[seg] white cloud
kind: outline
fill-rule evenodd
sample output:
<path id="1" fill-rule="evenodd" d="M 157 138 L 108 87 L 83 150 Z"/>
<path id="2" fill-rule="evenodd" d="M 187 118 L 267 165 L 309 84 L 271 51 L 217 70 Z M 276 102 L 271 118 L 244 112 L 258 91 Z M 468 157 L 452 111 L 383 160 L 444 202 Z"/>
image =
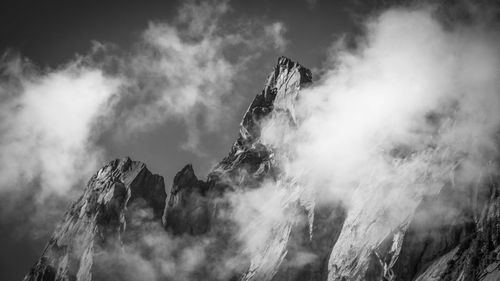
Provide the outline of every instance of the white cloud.
<path id="1" fill-rule="evenodd" d="M 128 89 L 122 93 L 124 99 L 130 106 L 126 108 L 119 107 L 116 120 L 120 120 L 121 131 L 120 136 L 151 130 L 157 126 L 171 120 L 178 120 L 184 124 L 187 134 L 187 140 L 184 145 L 185 149 L 201 153 L 198 146 L 202 134 L 223 128 L 224 116 L 231 115 L 235 105 L 241 101 L 238 95 L 233 94 L 233 88 L 236 81 L 245 77 L 239 77 L 246 68 L 246 63 L 262 51 L 274 48 L 282 50 L 287 42 L 283 37 L 285 29 L 282 23 L 265 24 L 261 22 L 236 21 L 230 29 L 221 22 L 229 11 L 228 1 L 187 1 L 180 7 L 177 17 L 171 23 L 150 23 L 149 27 L 144 31 L 139 49 L 131 58 L 123 71 L 127 76 L 126 80 L 130 81 Z M 229 56 L 228 53 L 238 54 Z"/>
<path id="2" fill-rule="evenodd" d="M 434 17 L 432 9 L 410 10 L 391 9 L 367 24 L 367 38 L 357 50 L 337 49 L 331 70 L 313 87 L 303 91 L 297 108 L 300 124 L 297 130 L 282 127 L 279 120 L 271 119 L 264 130 L 264 141 L 277 147 L 282 146 L 284 141 L 292 143 L 293 159 L 284 159 L 283 166 L 292 177 L 300 178 L 301 182 L 321 192 L 333 192 L 336 197 L 347 191 L 351 196 L 355 187 L 370 179 L 371 183 L 395 185 L 400 183 L 415 184 L 411 178 L 429 174 L 436 176 L 434 184 L 439 185 L 447 181 L 456 164 L 461 163 L 462 169 L 473 166 L 486 173 L 489 160 L 493 160 L 496 151 L 494 135 L 500 124 L 500 85 L 498 78 L 500 74 L 499 34 L 493 28 L 487 29 L 482 26 L 458 26 L 450 30 L 444 28 Z M 406 155 L 401 163 L 394 155 L 397 151 Z M 278 128 L 286 135 L 274 133 Z M 464 163 L 473 162 L 472 166 Z"/>
<path id="3" fill-rule="evenodd" d="M 0 84 L 0 98 L 2 99 L 0 119 L 0 185 L 2 190 L 23 189 L 27 186 L 38 185 L 42 188 L 43 196 L 53 193 L 63 195 L 81 180 L 85 180 L 96 168 L 99 150 L 92 146 L 93 124 L 99 117 L 107 114 L 106 106 L 108 101 L 117 90 L 119 84 L 118 80 L 105 76 L 100 70 L 86 67 L 76 62 L 55 71 L 44 73 L 36 70 L 18 58 L 8 58 L 2 64 L 4 68 L 3 78 Z"/>
<path id="4" fill-rule="evenodd" d="M 239 66 L 230 62 L 223 56 L 222 52 L 227 45 L 232 43 L 230 38 L 213 37 L 207 33 L 201 40 L 193 42 L 182 40 L 182 33 L 174 27 L 164 24 L 151 24 L 144 34 L 144 39 L 148 49 L 142 51 L 132 60 L 132 67 L 141 84 L 142 90 L 134 86 L 129 93 L 136 96 L 141 90 L 143 95 L 150 95 L 152 99 L 148 102 L 141 103 L 134 105 L 131 111 L 126 113 L 126 130 L 137 132 L 142 131 L 163 123 L 171 118 L 181 118 L 185 123 L 188 133 L 187 149 L 196 149 L 199 141 L 199 126 L 203 126 L 209 130 L 214 128 L 222 113 L 222 98 L 230 94 L 234 77 Z M 203 124 L 198 124 L 198 119 L 202 113 L 204 115 Z"/>
<path id="5" fill-rule="evenodd" d="M 491 176 L 498 176 L 498 132 L 500 128 L 500 35 L 498 24 L 475 19 L 468 24 L 456 23 L 446 26 L 441 23 L 432 8 L 414 9 L 390 9 L 371 19 L 366 26 L 366 35 L 354 50 L 337 43 L 327 72 L 320 80 L 302 92 L 293 112 L 298 124 L 291 127 L 287 116 L 278 112 L 263 124 L 262 142 L 275 148 L 276 163 L 284 171 L 280 178 L 290 178 L 316 197 L 316 204 L 334 204 L 339 201 L 348 209 L 344 230 L 330 255 L 330 267 L 335 268 L 358 256 L 375 247 L 393 230 L 407 220 L 423 195 L 437 193 L 446 184 L 458 189 L 477 188 L 487 184 Z M 330 278 L 336 278 L 335 271 L 330 271 Z M 345 267 L 339 276 L 352 269 Z M 268 200 L 264 192 L 262 199 Z"/>
<path id="6" fill-rule="evenodd" d="M 98 168 L 102 148 L 95 145 L 94 140 L 102 130 L 110 131 L 119 142 L 131 135 L 151 131 L 171 120 L 180 121 L 188 134 L 183 148 L 201 153 L 198 146 L 202 134 L 223 128 L 224 116 L 231 115 L 233 105 L 239 103 L 240 98 L 232 93 L 234 83 L 245 67 L 245 63 L 255 55 L 244 55 L 243 50 L 259 51 L 272 48 L 263 29 L 268 29 L 264 23 L 242 25 L 242 32 L 222 28 L 221 19 L 230 11 L 228 1 L 187 1 L 182 3 L 175 19 L 168 23 L 154 22 L 144 31 L 135 51 L 125 56 L 104 44 L 97 43 L 88 55 L 77 58 L 55 69 L 39 70 L 21 57 L 4 59 L 1 64 L 4 74 L 0 85 L 2 104 L 0 140 L 0 183 L 1 189 L 39 186 L 44 190 L 63 195 L 75 185 L 86 179 Z M 228 50 L 239 50 L 238 56 L 228 57 Z M 107 68 L 114 69 L 112 75 Z"/>
<path id="7" fill-rule="evenodd" d="M 272 24 L 265 27 L 265 32 L 268 37 L 272 39 L 275 48 L 281 52 L 285 50 L 288 43 L 288 40 L 286 40 L 285 36 L 284 36 L 286 32 L 286 26 L 281 22 L 276 22 Z"/>

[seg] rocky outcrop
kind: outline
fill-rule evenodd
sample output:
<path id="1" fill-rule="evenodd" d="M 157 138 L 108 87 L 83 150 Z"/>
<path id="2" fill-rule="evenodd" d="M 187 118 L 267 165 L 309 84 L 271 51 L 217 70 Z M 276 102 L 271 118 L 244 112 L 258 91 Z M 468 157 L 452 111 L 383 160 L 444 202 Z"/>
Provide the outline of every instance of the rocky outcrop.
<path id="1" fill-rule="evenodd" d="M 446 255 L 446 266 L 442 267 L 443 270 L 433 274 L 440 276 L 438 280 L 448 281 L 455 280 L 461 281 L 464 280 L 499 280 L 500 276 L 500 203 L 498 179 L 492 179 L 490 185 L 483 189 L 487 192 L 479 192 L 479 196 L 473 196 L 469 197 L 469 209 L 472 215 L 471 220 L 471 230 L 468 236 L 463 239 L 457 244 L 455 248 Z M 435 270 L 436 266 L 434 263 L 427 271 Z"/>
<path id="2" fill-rule="evenodd" d="M 208 198 L 206 196 L 208 185 L 197 178 L 191 165 L 187 165 L 182 170 L 178 172 L 174 178 L 173 186 L 164 212 L 163 223 L 166 229 L 176 235 L 187 233 L 191 235 L 197 235 L 206 233 L 209 229 L 210 221 Z"/>
<path id="3" fill-rule="evenodd" d="M 127 223 L 129 219 L 127 207 L 140 201 L 150 208 L 159 223 L 166 196 L 163 177 L 151 173 L 144 164 L 127 158 L 119 160 L 114 160 L 103 167 L 89 181 L 83 195 L 71 206 L 60 225 L 51 238 L 40 259 L 25 277 L 24 281 L 75 280 L 92 280 L 94 259 L 101 249 L 105 249 L 108 244 L 123 244 L 121 237 L 127 230 Z"/>
<path id="4" fill-rule="evenodd" d="M 311 72 L 297 63 L 293 62 L 285 57 L 280 57 L 276 67 L 270 75 L 262 92 L 256 96 L 246 112 L 240 125 L 239 134 L 229 153 L 209 174 L 206 183 L 197 179 L 191 166 L 187 166 L 176 175 L 173 188 L 166 209 L 164 219 L 166 229 L 177 234 L 184 233 L 195 235 L 204 234 L 209 236 L 214 240 L 219 240 L 215 235 L 229 238 L 232 233 L 220 230 L 220 225 L 227 225 L 232 223 L 220 218 L 219 213 L 231 211 L 231 207 L 222 197 L 228 191 L 242 191 L 258 187 L 265 181 L 277 181 L 279 176 L 279 167 L 275 166 L 274 157 L 275 151 L 260 140 L 262 122 L 274 114 L 284 114 L 292 125 L 295 121 L 293 107 L 302 87 L 307 86 L 312 80 Z M 279 272 L 283 272 L 294 259 L 290 257 L 304 250 L 310 251 L 313 247 L 308 235 L 304 239 L 307 249 L 302 249 L 304 245 L 297 245 L 296 240 L 301 233 L 309 232 L 309 225 L 304 229 L 307 218 L 297 214 L 293 220 L 276 222 L 273 232 L 278 234 L 268 239 L 263 246 L 265 250 L 257 255 L 247 257 L 249 265 L 247 272 L 241 272 L 244 280 L 269 280 Z M 301 205 L 295 185 L 286 182 L 283 187 L 289 190 L 289 198 L 285 199 L 284 207 L 296 212 L 296 207 Z M 306 207 L 302 206 L 297 209 L 307 212 Z M 287 261 L 285 266 L 281 267 L 283 260 Z M 276 277 L 275 280 L 290 280 Z M 230 247 L 237 247 L 234 243 Z M 318 251 L 325 250 L 318 247 Z M 302 274 L 294 274 L 298 277 Z"/>
<path id="5" fill-rule="evenodd" d="M 491 179 L 489 186 L 464 187 L 445 185 L 438 194 L 424 196 L 413 210 L 405 221 L 397 226 L 380 226 L 382 222 L 372 218 L 365 225 L 363 220 L 367 215 L 357 216 L 355 220 L 346 220 L 341 235 L 351 236 L 350 240 L 341 237 L 333 248 L 333 252 L 348 244 L 351 250 L 343 259 L 338 260 L 338 253 L 333 253 L 330 261 L 329 280 L 440 281 L 499 280 L 500 248 L 499 239 L 500 233 L 499 216 L 498 179 Z M 361 233 L 370 232 L 372 227 L 378 227 L 377 231 L 387 234 L 377 236 L 369 245 L 363 235 L 352 236 L 361 227 L 365 227 Z M 367 204 L 362 206 L 363 210 L 373 209 Z"/>

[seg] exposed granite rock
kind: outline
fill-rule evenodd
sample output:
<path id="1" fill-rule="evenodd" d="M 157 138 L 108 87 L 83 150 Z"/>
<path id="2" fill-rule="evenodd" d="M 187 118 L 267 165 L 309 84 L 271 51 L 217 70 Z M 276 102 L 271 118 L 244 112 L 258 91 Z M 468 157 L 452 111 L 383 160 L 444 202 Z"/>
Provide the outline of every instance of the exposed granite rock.
<path id="1" fill-rule="evenodd" d="M 500 214 L 499 210 L 500 202 L 498 195 L 498 179 L 492 179 L 488 187 L 482 186 L 462 190 L 458 188 L 446 188 L 436 196 L 424 200 L 419 207 L 402 243 L 398 261 L 393 268 L 395 280 L 438 281 L 499 280 L 500 274 L 498 266 L 500 262 Z"/>
<path id="2" fill-rule="evenodd" d="M 308 223 L 307 212 L 304 210 L 303 218 L 299 218 L 298 223 L 294 225 L 288 242 L 286 255 L 276 274 L 272 279 L 274 281 L 296 281 L 309 280 L 322 281 L 327 280 L 328 274 L 328 261 L 330 253 L 340 234 L 345 218 L 345 210 L 341 205 L 327 206 L 318 206 L 314 206 L 314 217 L 312 229 Z"/>
<path id="3" fill-rule="evenodd" d="M 206 194 L 208 185 L 197 178 L 191 165 L 186 165 L 182 170 L 177 173 L 174 179 L 173 186 L 164 212 L 163 222 L 166 229 L 176 235 L 186 233 L 193 235 L 205 234 L 209 229 L 210 222 L 209 209 L 209 203 Z"/>
<path id="4" fill-rule="evenodd" d="M 366 240 L 362 241 L 350 240 L 349 243 L 358 246 L 357 250 L 351 252 L 353 259 L 345 259 L 336 267 L 330 269 L 329 280 L 418 281 L 452 281 L 497 280 L 500 275 L 500 214 L 499 210 L 500 202 L 498 195 L 498 179 L 492 179 L 489 187 L 460 187 L 447 185 L 437 194 L 423 197 L 411 216 L 409 220 L 396 227 L 385 226 L 378 231 L 392 230 L 384 239 L 376 240 L 374 244 L 366 245 Z M 342 230 L 344 235 L 357 227 L 353 224 Z M 337 276 L 339 268 L 345 268 L 352 271 L 344 271 L 344 275 Z M 374 219 L 369 225 L 379 224 Z M 336 247 L 343 242 L 339 238 Z"/>
<path id="5" fill-rule="evenodd" d="M 279 114 L 293 127 L 296 122 L 294 111 L 294 106 L 302 88 L 312 82 L 311 71 L 284 57 L 278 58 L 278 64 L 270 75 L 263 90 L 254 100 L 243 117 L 240 127 L 240 133 L 229 154 L 209 175 L 209 182 L 216 187 L 221 182 L 237 189 L 246 189 L 260 186 L 265 179 L 274 182 L 289 193 L 282 200 L 283 208 L 290 218 L 284 221 L 276 222 L 271 232 L 277 234 L 268 238 L 261 253 L 250 257 L 250 263 L 248 271 L 243 275 L 242 280 L 292 280 L 310 272 L 311 268 L 305 269 L 307 273 L 298 272 L 290 275 L 284 274 L 293 264 L 293 268 L 297 267 L 294 263 L 298 261 L 297 256 L 306 253 L 311 256 L 311 240 L 308 219 L 314 209 L 301 199 L 302 188 L 289 180 L 280 178 L 280 169 L 275 163 L 276 151 L 261 141 L 261 122 L 270 117 L 274 118 Z M 302 264 L 309 267 L 309 261 Z"/>
<path id="6" fill-rule="evenodd" d="M 241 188 L 249 188 L 257 186 L 266 178 L 273 178 L 276 174 L 275 168 L 272 162 L 273 152 L 260 141 L 260 122 L 275 110 L 290 111 L 286 108 L 293 104 L 301 88 L 311 82 L 312 76 L 309 70 L 285 57 L 279 57 L 277 65 L 269 76 L 265 86 L 261 93 L 256 96 L 245 114 L 241 123 L 238 138 L 231 148 L 230 152 L 213 170 L 208 176 L 207 182 L 198 180 L 194 173 L 192 166 L 188 165 L 175 176 L 173 187 L 166 207 L 164 219 L 165 227 L 176 233 L 202 234 L 208 231 L 209 221 L 214 220 L 217 213 L 217 207 L 213 202 L 215 198 L 220 198 L 225 191 Z"/>
<path id="7" fill-rule="evenodd" d="M 445 270 L 440 275 L 440 280 L 447 281 L 455 280 L 459 281 L 474 280 L 499 280 L 500 274 L 500 196 L 499 192 L 498 179 L 494 179 L 486 190 L 486 198 L 478 198 L 474 210 L 478 211 L 475 221 L 474 230 L 467 238 L 458 245 L 456 250 L 448 261 Z"/>
<path id="8" fill-rule="evenodd" d="M 398 259 L 391 268 L 395 276 L 398 276 L 398 280 L 412 280 L 438 258 L 448 253 L 474 233 L 475 226 L 471 210 L 463 208 L 464 202 L 468 202 L 468 194 L 462 191 L 457 190 L 450 186 L 445 186 L 438 195 L 424 198 L 417 208 L 416 212 L 405 233 L 401 246 Z"/>
<path id="9" fill-rule="evenodd" d="M 67 280 L 86 281 L 92 280 L 94 256 L 96 248 L 100 247 L 108 243 L 121 243 L 121 234 L 126 231 L 128 218 L 126 208 L 135 201 L 143 200 L 153 213 L 159 222 L 166 198 L 163 177 L 151 173 L 143 163 L 133 161 L 129 158 L 119 160 L 115 160 L 106 165 L 93 176 L 88 183 L 83 195 L 72 205 L 46 247 L 40 259 L 31 270 L 24 280 L 29 281 Z"/>
<path id="10" fill-rule="evenodd" d="M 299 64 L 292 61 L 284 57 L 279 57 L 277 65 L 269 76 L 266 84 L 261 93 L 257 95 L 247 110 L 240 125 L 240 130 L 238 138 L 231 148 L 229 155 L 220 162 L 208 176 L 208 181 L 213 182 L 236 179 L 240 185 L 243 183 L 247 186 L 253 183 L 252 179 L 256 179 L 258 183 L 266 176 L 274 175 L 273 168 L 271 161 L 272 155 L 272 151 L 260 141 L 260 122 L 273 112 L 280 111 L 289 112 L 293 121 L 295 117 L 292 113 L 293 105 L 298 97 L 301 88 L 312 82 L 312 75 L 310 71 Z"/>

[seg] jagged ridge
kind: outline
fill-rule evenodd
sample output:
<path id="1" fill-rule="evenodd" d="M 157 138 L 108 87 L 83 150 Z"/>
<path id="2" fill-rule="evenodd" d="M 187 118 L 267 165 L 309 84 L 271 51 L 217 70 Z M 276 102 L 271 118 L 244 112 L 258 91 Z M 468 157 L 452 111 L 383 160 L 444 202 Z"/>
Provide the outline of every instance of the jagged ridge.
<path id="1" fill-rule="evenodd" d="M 304 205 L 292 194 L 287 205 L 295 209 L 295 219 L 276 225 L 278 235 L 268 240 L 267 250 L 255 257 L 249 257 L 246 265 L 229 274 L 226 280 L 396 280 L 463 280 L 500 281 L 500 203 L 498 179 L 491 179 L 489 186 L 473 191 L 448 186 L 435 195 L 425 197 L 412 208 L 408 209 L 409 219 L 394 226 L 388 226 L 373 212 L 374 221 L 358 220 L 341 206 Z M 280 173 L 274 162 L 274 151 L 260 141 L 260 122 L 275 112 L 284 113 L 291 122 L 296 122 L 293 107 L 302 87 L 307 86 L 312 80 L 311 72 L 289 59 L 281 57 L 261 93 L 256 96 L 243 117 L 239 134 L 228 155 L 209 174 L 206 181 L 198 179 L 191 165 L 184 167 L 175 177 L 171 191 L 167 198 L 162 177 L 149 172 L 144 164 L 127 159 L 112 161 L 91 178 L 81 198 L 72 205 L 46 247 L 40 259 L 25 277 L 25 281 L 79 280 L 97 280 L 93 270 L 96 252 L 107 250 L 109 244 L 119 247 L 126 245 L 127 223 L 135 203 L 152 210 L 153 220 L 162 225 L 167 233 L 177 236 L 204 236 L 212 238 L 213 246 L 223 248 L 227 251 L 240 247 L 231 235 L 231 223 L 218 215 L 228 207 L 220 200 L 226 192 L 257 187 L 265 180 L 280 181 Z M 369 229 L 374 226 L 382 226 L 382 232 L 368 244 L 361 240 L 352 240 L 357 229 Z M 293 263 L 300 250 L 315 254 L 315 260 L 299 265 Z M 295 194 L 299 187 L 287 182 L 284 188 Z M 219 262 L 217 256 L 206 260 L 209 265 Z M 198 275 L 198 279 L 211 280 L 212 275 Z M 343 249 L 352 244 L 347 256 L 341 255 Z M 372 210 L 367 204 L 363 214 Z"/>

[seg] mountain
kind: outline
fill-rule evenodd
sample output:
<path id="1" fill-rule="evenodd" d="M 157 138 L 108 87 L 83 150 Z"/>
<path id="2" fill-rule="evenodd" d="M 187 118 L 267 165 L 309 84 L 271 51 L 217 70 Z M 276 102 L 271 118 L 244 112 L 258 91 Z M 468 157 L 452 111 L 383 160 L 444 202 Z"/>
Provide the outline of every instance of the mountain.
<path id="1" fill-rule="evenodd" d="M 291 129 L 298 124 L 294 108 L 301 91 L 312 83 L 311 71 L 282 56 L 269 76 L 264 88 L 255 98 L 244 115 L 238 136 L 229 153 L 209 174 L 206 180 L 199 180 L 190 164 L 175 175 L 170 194 L 166 194 L 163 177 L 151 173 L 144 164 L 127 158 L 112 161 L 99 170 L 89 181 L 82 196 L 72 204 L 47 245 L 41 257 L 26 276 L 24 281 L 78 280 L 271 280 L 276 281 L 323 280 L 340 281 L 363 280 L 420 280 L 464 281 L 473 280 L 491 281 L 500 279 L 500 194 L 499 179 L 491 178 L 485 186 L 461 187 L 452 182 L 434 193 L 415 197 L 407 204 L 386 204 L 383 191 L 360 195 L 360 203 L 354 208 L 338 203 L 320 204 L 309 191 L 284 173 L 278 162 L 279 157 L 288 157 L 281 149 L 266 144 L 260 136 L 264 120 L 280 120 Z M 244 210 L 251 210 L 271 204 L 271 218 L 252 212 L 235 220 L 245 202 L 237 199 L 269 185 L 273 187 L 268 197 L 258 199 L 256 205 Z M 273 204 L 274 194 L 279 194 L 277 204 Z"/>

